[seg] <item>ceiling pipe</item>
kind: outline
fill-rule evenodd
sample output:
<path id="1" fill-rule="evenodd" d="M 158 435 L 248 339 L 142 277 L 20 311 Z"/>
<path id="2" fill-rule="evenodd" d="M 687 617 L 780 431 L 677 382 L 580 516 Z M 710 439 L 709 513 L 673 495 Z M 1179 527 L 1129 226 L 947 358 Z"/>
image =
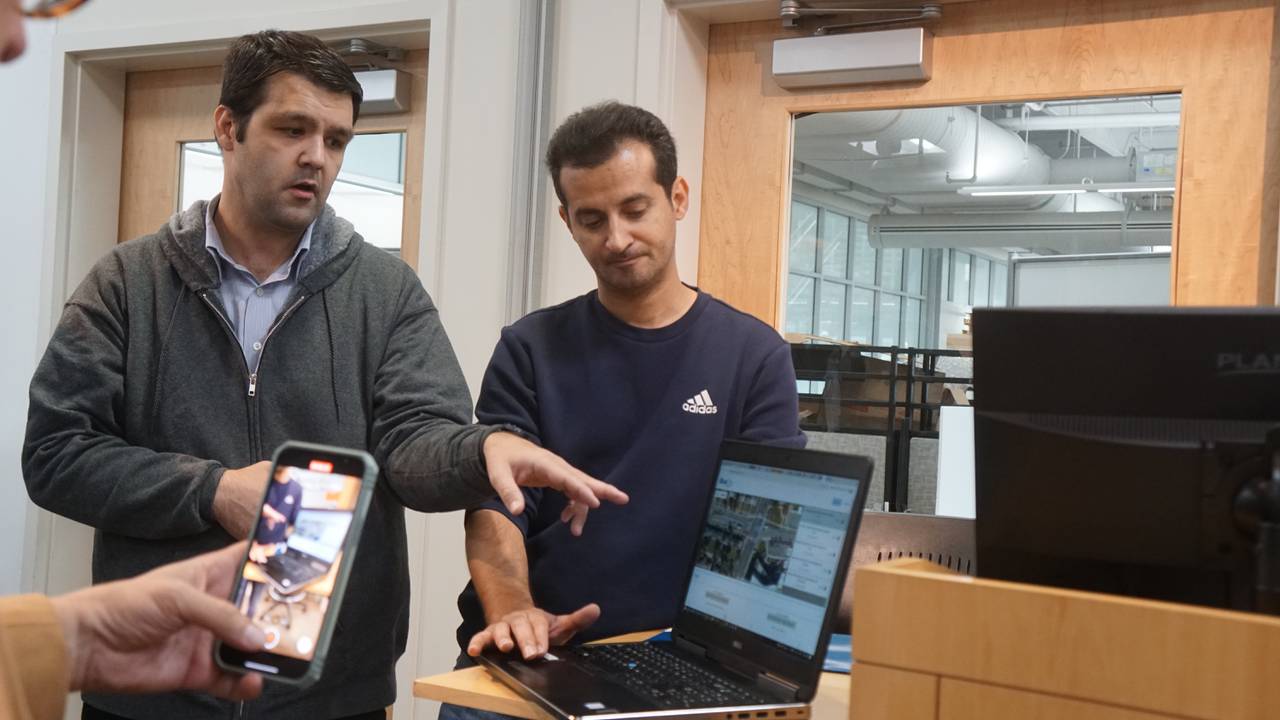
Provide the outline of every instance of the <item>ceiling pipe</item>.
<path id="1" fill-rule="evenodd" d="M 1084 115 L 1043 115 L 998 119 L 994 122 L 1004 128 L 1017 131 L 1069 130 L 1115 128 L 1177 127 L 1180 123 L 1180 112 L 1156 112 L 1151 113 L 1096 114 Z"/>
<path id="2" fill-rule="evenodd" d="M 927 162 L 907 165 L 894 158 L 875 162 L 865 169 L 866 163 L 859 163 L 858 182 L 888 195 L 916 191 L 954 192 L 954 185 L 946 181 L 946 177 L 961 178 L 974 175 L 973 150 L 976 136 L 981 135 L 981 151 L 978 161 L 975 184 L 1016 185 L 1046 184 L 1049 180 L 1050 160 L 1038 147 L 1024 143 L 1023 139 L 965 107 L 917 109 L 818 114 L 803 118 L 805 137 L 797 137 L 795 152 L 796 159 L 831 170 L 836 161 L 809 159 L 816 153 L 806 152 L 806 145 L 819 145 L 837 135 L 845 145 L 848 141 L 875 140 L 878 144 L 925 139 L 945 152 L 927 157 Z M 925 166 L 931 172 L 920 173 Z"/>

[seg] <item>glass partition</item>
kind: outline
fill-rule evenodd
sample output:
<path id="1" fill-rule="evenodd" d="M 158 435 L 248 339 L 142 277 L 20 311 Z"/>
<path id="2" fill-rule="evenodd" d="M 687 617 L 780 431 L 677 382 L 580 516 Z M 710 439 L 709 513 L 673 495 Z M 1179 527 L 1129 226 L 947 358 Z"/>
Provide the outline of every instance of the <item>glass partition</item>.
<path id="1" fill-rule="evenodd" d="M 964 513 L 939 502 L 939 484 L 973 482 L 972 440 L 964 437 L 972 373 L 968 325 L 975 307 L 1167 305 L 1170 291 L 1172 231 L 1181 101 L 1177 94 L 1000 103 L 912 109 L 816 113 L 795 117 L 785 326 L 796 361 L 803 422 L 812 446 L 871 455 L 882 474 L 869 499 L 873 507 L 924 513 Z"/>

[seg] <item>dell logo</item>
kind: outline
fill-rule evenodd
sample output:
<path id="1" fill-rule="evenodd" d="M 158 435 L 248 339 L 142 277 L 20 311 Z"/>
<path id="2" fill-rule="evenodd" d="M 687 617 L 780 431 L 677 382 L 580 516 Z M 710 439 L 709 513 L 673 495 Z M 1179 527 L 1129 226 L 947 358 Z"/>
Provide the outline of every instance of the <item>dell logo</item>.
<path id="1" fill-rule="evenodd" d="M 1226 375 L 1239 374 L 1280 374 L 1280 355 L 1271 355 L 1263 353 L 1248 354 L 1238 353 L 1218 353 L 1216 367 L 1218 374 Z"/>

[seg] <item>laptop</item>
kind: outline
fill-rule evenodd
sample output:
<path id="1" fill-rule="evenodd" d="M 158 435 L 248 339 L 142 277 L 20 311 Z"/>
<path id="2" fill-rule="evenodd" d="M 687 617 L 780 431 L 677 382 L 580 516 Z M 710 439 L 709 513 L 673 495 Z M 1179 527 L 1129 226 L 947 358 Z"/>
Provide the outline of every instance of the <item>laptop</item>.
<path id="1" fill-rule="evenodd" d="M 341 549 L 352 520 L 352 513 L 348 511 L 316 510 L 299 510 L 292 532 L 289 536 L 285 553 L 269 557 L 264 567 L 265 573 L 279 592 L 290 594 L 298 591 L 327 574 Z"/>
<path id="2" fill-rule="evenodd" d="M 490 650 L 478 659 L 497 678 L 556 717 L 566 720 L 653 717 L 714 718 L 718 720 L 807 718 L 820 676 L 867 491 L 873 463 L 860 456 L 725 442 L 690 566 L 683 602 L 668 640 L 656 638 L 640 643 L 584 645 L 556 648 L 532 661 Z"/>

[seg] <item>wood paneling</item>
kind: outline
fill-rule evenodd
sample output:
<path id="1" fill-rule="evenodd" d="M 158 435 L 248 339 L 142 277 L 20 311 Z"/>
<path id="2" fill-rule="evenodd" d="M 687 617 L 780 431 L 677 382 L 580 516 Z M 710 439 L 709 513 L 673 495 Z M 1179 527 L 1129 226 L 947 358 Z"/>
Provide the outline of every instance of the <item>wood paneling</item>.
<path id="1" fill-rule="evenodd" d="M 217 105 L 222 74 L 220 66 L 187 69 L 128 73 L 126 79 L 119 224 L 119 242 L 154 232 L 174 213 L 178 201 L 182 142 L 205 141 L 213 139 L 213 110 Z"/>
<path id="2" fill-rule="evenodd" d="M 123 241 L 156 231 L 174 212 L 178 201 L 181 143 L 213 139 L 213 113 L 220 93 L 221 67 L 201 68 L 128 73 L 126 81 L 120 211 L 118 239 Z M 401 256 L 412 268 L 417 266 L 421 218 L 423 159 L 425 138 L 427 50 L 409 51 L 399 68 L 413 76 L 409 112 L 361 117 L 356 126 L 356 133 L 406 132 L 405 182 Z"/>
<path id="3" fill-rule="evenodd" d="M 935 676 L 879 666 L 862 661 L 852 666 L 849 703 L 849 717 L 858 720 L 934 720 L 937 716 L 939 679 Z"/>
<path id="4" fill-rule="evenodd" d="M 940 684 L 937 720 L 1175 720 L 1175 716 L 1150 713 L 1096 703 L 962 681 L 942 679 Z"/>
<path id="5" fill-rule="evenodd" d="M 785 271 L 784 244 L 793 113 L 945 105 L 1181 91 L 1183 106 L 1173 265 L 1173 301 L 1181 305 L 1273 303 L 1278 219 L 1280 212 L 1280 83 L 1275 76 L 1276 6 L 1260 0 L 1072 0 L 1060 3 L 1031 0 L 987 0 L 948 7 L 936 30 L 931 81 L 844 89 L 784 91 L 771 80 L 771 40 L 787 36 L 775 21 L 712 26 L 710 33 L 699 284 L 713 294 L 777 326 Z"/>
<path id="6" fill-rule="evenodd" d="M 954 680 L 963 680 L 1149 713 L 1222 720 L 1274 718 L 1280 697 L 1280 618 L 1031 585 L 983 580 L 955 574 L 922 560 L 901 560 L 857 569 L 853 627 L 855 667 L 864 662 Z"/>

